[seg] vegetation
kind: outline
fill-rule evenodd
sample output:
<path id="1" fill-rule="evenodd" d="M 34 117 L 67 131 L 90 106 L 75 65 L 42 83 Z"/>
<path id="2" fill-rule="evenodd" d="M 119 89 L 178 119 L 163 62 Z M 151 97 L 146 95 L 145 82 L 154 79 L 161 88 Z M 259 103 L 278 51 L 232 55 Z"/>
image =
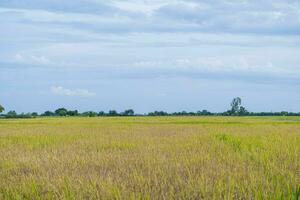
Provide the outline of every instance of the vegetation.
<path id="1" fill-rule="evenodd" d="M 241 106 L 242 102 L 241 98 L 239 97 L 237 97 L 233 99 L 230 105 L 231 105 L 231 110 L 230 110 L 226 112 L 225 111 L 225 115 L 242 116 L 243 116 L 249 115 L 249 113 L 246 109 L 245 107 Z"/>
<path id="2" fill-rule="evenodd" d="M 0 113 L 1 113 L 6 110 L 4 108 L 1 104 L 0 107 Z"/>
<path id="3" fill-rule="evenodd" d="M 22 120 L 10 119 L 0 121 L 0 199 L 296 199 L 300 199 L 300 117 L 294 117 L 184 117 L 123 117 L 89 118 L 71 117 L 69 118 L 42 118 Z"/>
<path id="4" fill-rule="evenodd" d="M 188 112 L 186 111 L 170 113 L 163 111 L 158 111 L 150 112 L 147 114 L 135 114 L 134 109 L 129 109 L 119 113 L 115 110 L 109 110 L 107 113 L 103 111 L 98 112 L 90 111 L 85 112 L 81 113 L 76 110 L 68 110 L 65 108 L 60 108 L 54 111 L 47 111 L 39 115 L 37 112 L 32 113 L 24 113 L 18 114 L 14 111 L 10 111 L 6 114 L 2 115 L 3 117 L 8 118 L 25 118 L 48 117 L 59 117 L 57 116 L 64 117 L 71 116 L 90 117 L 94 117 L 101 116 L 99 117 L 110 116 L 116 116 L 114 117 L 121 116 L 300 116 L 300 112 L 296 113 L 289 112 L 285 111 L 277 112 L 249 112 L 246 108 L 242 106 L 242 101 L 240 97 L 235 97 L 232 101 L 230 105 L 231 109 L 227 111 L 219 113 L 215 113 L 205 110 L 194 112 Z M 3 112 L 4 108 L 0 105 L 0 112 L 1 114 L 1 106 Z"/>

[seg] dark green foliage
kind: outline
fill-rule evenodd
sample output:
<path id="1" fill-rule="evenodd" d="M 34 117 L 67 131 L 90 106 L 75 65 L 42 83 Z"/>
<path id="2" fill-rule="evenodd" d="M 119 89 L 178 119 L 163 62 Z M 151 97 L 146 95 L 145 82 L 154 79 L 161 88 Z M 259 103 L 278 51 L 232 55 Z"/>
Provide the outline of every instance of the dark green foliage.
<path id="1" fill-rule="evenodd" d="M 134 116 L 134 110 L 132 109 L 127 109 L 129 110 L 125 110 L 122 114 L 124 116 Z"/>
<path id="2" fill-rule="evenodd" d="M 37 112 L 34 112 L 30 114 L 32 115 L 30 116 L 34 117 L 38 117 L 39 116 Z"/>
<path id="3" fill-rule="evenodd" d="M 55 116 L 55 113 L 50 111 L 47 111 L 45 112 L 40 116 Z"/>
<path id="4" fill-rule="evenodd" d="M 98 116 L 105 116 L 105 112 L 104 111 L 100 111 L 98 114 Z"/>
<path id="5" fill-rule="evenodd" d="M 68 112 L 67 110 L 67 115 L 70 116 L 78 116 L 79 115 L 78 110 L 74 110 L 74 111 L 69 110 Z"/>
<path id="6" fill-rule="evenodd" d="M 6 114 L 6 118 L 16 118 L 17 117 L 17 113 L 14 111 L 10 111 Z"/>
<path id="7" fill-rule="evenodd" d="M 113 110 L 110 110 L 108 114 L 108 116 L 118 116 L 118 115 L 117 111 Z"/>
<path id="8" fill-rule="evenodd" d="M 82 116 L 91 117 L 96 117 L 97 115 L 97 113 L 92 111 L 90 111 L 82 113 Z"/>
<path id="9" fill-rule="evenodd" d="M 238 115 L 241 116 L 246 116 L 250 113 L 246 110 L 245 106 L 244 108 L 242 105 L 238 111 Z"/>
<path id="10" fill-rule="evenodd" d="M 5 110 L 5 109 L 1 104 L 0 106 L 0 113 L 4 112 Z"/>
<path id="11" fill-rule="evenodd" d="M 18 114 L 14 117 L 12 118 L 35 118 L 39 116 L 38 113 L 34 112 L 32 113 L 24 113 Z"/>
<path id="12" fill-rule="evenodd" d="M 199 111 L 198 110 L 197 115 L 202 116 L 207 116 L 212 115 L 212 113 L 206 110 L 201 110 L 203 111 Z"/>
<path id="13" fill-rule="evenodd" d="M 155 111 L 148 114 L 150 116 L 165 116 L 170 115 L 166 112 L 162 111 Z"/>
<path id="14" fill-rule="evenodd" d="M 67 116 L 68 112 L 68 110 L 64 108 L 60 108 L 56 110 L 55 109 L 55 114 L 58 116 Z"/>

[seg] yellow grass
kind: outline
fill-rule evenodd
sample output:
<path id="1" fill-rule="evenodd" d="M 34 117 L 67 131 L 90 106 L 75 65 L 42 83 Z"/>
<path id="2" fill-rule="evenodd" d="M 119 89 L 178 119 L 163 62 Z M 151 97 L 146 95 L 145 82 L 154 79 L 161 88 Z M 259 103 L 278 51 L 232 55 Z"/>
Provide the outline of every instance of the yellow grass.
<path id="1" fill-rule="evenodd" d="M 231 117 L 133 117 L 131 118 L 53 118 L 22 120 L 0 120 L 0 199 L 295 199 L 300 198 L 300 117 L 241 118 Z"/>

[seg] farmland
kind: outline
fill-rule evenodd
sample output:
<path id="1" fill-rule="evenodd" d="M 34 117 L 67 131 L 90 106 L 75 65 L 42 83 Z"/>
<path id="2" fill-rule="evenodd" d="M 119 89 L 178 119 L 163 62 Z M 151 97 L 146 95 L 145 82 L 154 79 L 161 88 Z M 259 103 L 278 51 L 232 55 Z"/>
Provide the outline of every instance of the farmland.
<path id="1" fill-rule="evenodd" d="M 0 120 L 0 199 L 295 199 L 300 198 L 300 117 L 115 117 L 71 118 L 41 118 L 21 120 Z"/>

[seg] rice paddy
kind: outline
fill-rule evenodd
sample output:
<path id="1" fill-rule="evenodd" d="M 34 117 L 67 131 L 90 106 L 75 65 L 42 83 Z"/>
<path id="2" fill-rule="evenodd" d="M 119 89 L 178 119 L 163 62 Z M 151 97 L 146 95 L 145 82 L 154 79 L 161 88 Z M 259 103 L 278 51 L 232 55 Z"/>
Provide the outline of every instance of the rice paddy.
<path id="1" fill-rule="evenodd" d="M 0 199 L 300 199 L 300 117 L 119 117 L 113 118 L 43 118 L 20 120 L 0 120 Z"/>

